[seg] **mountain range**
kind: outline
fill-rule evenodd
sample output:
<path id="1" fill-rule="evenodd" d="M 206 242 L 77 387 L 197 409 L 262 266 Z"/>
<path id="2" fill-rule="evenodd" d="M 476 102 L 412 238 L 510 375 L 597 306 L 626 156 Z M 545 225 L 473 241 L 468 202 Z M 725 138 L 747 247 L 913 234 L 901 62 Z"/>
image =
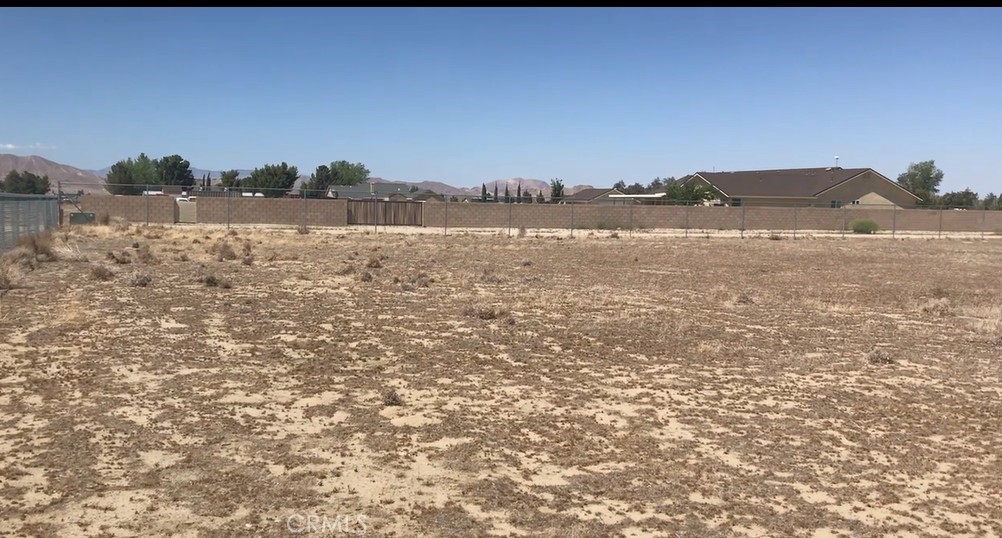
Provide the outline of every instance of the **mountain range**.
<path id="1" fill-rule="evenodd" d="M 64 191 L 71 192 L 82 190 L 87 193 L 104 193 L 104 179 L 111 167 L 94 170 L 82 169 L 52 161 L 36 155 L 24 156 L 9 154 L 0 154 L 0 179 L 11 170 L 27 171 L 39 175 L 47 175 L 54 189 L 60 181 Z M 516 194 L 519 184 L 524 192 L 528 191 L 534 195 L 541 191 L 548 197 L 550 189 L 549 181 L 517 177 L 482 182 L 491 195 L 497 185 L 499 194 L 503 194 L 506 185 L 512 195 Z M 396 182 L 446 195 L 457 195 L 480 196 L 482 187 L 458 187 L 437 181 L 402 181 L 373 177 L 369 180 L 375 183 Z M 197 181 L 207 174 L 214 182 L 220 177 L 221 171 L 190 168 Z M 565 194 L 571 194 L 580 190 L 593 187 L 589 185 L 565 186 Z M 250 174 L 253 170 L 245 169 L 238 169 L 242 177 Z M 302 175 L 299 179 L 308 180 L 310 175 Z"/>

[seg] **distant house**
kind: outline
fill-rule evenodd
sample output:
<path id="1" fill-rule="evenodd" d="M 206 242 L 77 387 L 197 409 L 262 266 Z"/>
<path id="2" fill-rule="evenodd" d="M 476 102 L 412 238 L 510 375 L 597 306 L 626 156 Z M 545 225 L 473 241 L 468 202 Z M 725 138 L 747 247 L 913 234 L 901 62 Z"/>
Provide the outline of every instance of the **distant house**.
<path id="1" fill-rule="evenodd" d="M 411 186 L 405 183 L 365 183 L 354 185 L 333 185 L 329 187 L 326 194 L 327 198 L 366 200 L 376 199 L 386 201 L 443 201 L 444 199 L 441 195 L 425 189 L 420 189 L 416 191 L 411 191 Z"/>
<path id="2" fill-rule="evenodd" d="M 732 206 L 748 205 L 763 206 L 799 206 L 840 208 L 844 205 L 878 205 L 907 208 L 915 207 L 920 198 L 871 168 L 852 168 L 830 167 L 722 172 L 698 172 L 681 180 L 685 182 L 694 181 L 717 192 L 722 202 Z"/>
<path id="3" fill-rule="evenodd" d="M 563 197 L 561 203 L 573 204 L 615 205 L 618 201 L 610 197 L 610 195 L 622 195 L 623 193 L 617 189 L 613 188 L 588 188 L 576 192 L 571 195 Z M 617 203 L 623 204 L 621 200 Z"/>

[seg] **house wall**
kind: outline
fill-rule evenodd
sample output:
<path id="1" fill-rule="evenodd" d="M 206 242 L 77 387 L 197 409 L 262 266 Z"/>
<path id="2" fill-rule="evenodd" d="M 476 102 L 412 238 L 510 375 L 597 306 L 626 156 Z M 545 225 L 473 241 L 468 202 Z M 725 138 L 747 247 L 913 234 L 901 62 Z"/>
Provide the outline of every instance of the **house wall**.
<path id="1" fill-rule="evenodd" d="M 111 217 L 122 218 L 129 222 L 140 223 L 174 224 L 179 219 L 179 209 L 174 197 L 170 196 L 122 196 L 91 194 L 86 194 L 80 198 L 80 207 L 83 212 L 92 212 L 96 215 L 106 213 Z"/>
<path id="2" fill-rule="evenodd" d="M 828 206 L 832 200 L 840 200 L 845 204 L 851 204 L 852 201 L 861 199 L 872 193 L 902 208 L 911 208 L 916 206 L 917 200 L 912 196 L 881 177 L 873 171 L 867 171 L 853 179 L 845 182 L 817 196 L 820 206 Z M 876 199 L 870 195 L 869 199 Z"/>

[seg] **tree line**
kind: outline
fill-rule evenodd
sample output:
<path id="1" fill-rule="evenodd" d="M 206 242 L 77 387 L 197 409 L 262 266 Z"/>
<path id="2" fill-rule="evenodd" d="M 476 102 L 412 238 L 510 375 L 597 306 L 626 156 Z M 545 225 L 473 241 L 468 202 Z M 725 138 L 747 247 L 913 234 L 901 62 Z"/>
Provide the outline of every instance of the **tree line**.
<path id="1" fill-rule="evenodd" d="M 5 176 L 0 186 L 0 191 L 8 193 L 27 194 L 46 194 L 50 189 L 50 182 L 47 175 L 42 176 L 26 171 L 11 170 Z"/>
<path id="2" fill-rule="evenodd" d="M 937 207 L 975 208 L 979 209 L 998 210 L 1002 209 L 1002 198 L 991 191 L 982 198 L 969 188 L 958 191 L 952 191 L 939 195 L 939 188 L 945 173 L 935 165 L 935 160 L 929 160 L 916 163 L 911 163 L 906 171 L 898 176 L 897 183 L 921 198 L 920 206 Z"/>
<path id="3" fill-rule="evenodd" d="M 121 160 L 114 164 L 106 175 L 105 188 L 112 194 L 139 195 L 151 187 L 169 186 L 195 187 L 196 181 L 189 161 L 176 154 L 165 156 L 159 159 L 151 159 L 143 152 L 138 157 Z M 238 170 L 223 171 L 220 176 L 220 185 L 225 188 L 237 188 L 249 192 L 259 192 L 266 197 L 284 197 L 296 184 L 300 175 L 297 167 L 283 162 L 279 164 L 264 164 L 243 178 Z M 337 185 L 356 185 L 369 179 L 369 170 L 361 163 L 352 163 L 342 160 L 319 166 L 309 179 L 302 182 L 301 187 L 310 197 L 323 197 L 330 186 Z M 212 186 L 209 176 L 204 174 L 199 183 L 200 187 L 206 188 Z"/>

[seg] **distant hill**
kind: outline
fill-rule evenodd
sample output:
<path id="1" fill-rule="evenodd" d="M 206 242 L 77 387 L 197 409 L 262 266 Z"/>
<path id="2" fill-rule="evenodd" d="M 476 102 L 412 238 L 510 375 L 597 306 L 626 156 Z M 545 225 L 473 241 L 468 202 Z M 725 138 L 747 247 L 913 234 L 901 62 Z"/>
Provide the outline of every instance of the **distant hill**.
<path id="1" fill-rule="evenodd" d="M 10 154 L 0 154 L 0 179 L 11 170 L 25 171 L 40 175 L 48 176 L 53 190 L 57 189 L 57 182 L 63 182 L 63 191 L 74 192 L 82 189 L 86 192 L 104 192 L 103 178 L 90 171 L 84 170 L 67 165 L 54 162 L 39 156 L 21 156 Z"/>
<path id="2" fill-rule="evenodd" d="M 509 187 L 510 194 L 515 195 L 520 184 L 523 192 L 528 191 L 535 196 L 541 190 L 547 198 L 550 193 L 550 186 L 548 181 L 515 177 L 517 178 L 501 179 L 484 182 L 489 194 L 493 195 L 494 186 L 496 183 L 500 196 L 504 193 L 505 185 Z M 440 194 L 451 195 L 480 196 L 482 187 L 455 187 L 438 181 L 426 181 L 414 182 L 389 180 L 374 176 L 370 181 L 377 183 L 397 182 L 416 186 L 421 189 L 427 189 Z M 569 195 L 582 189 L 593 188 L 589 185 L 581 185 L 569 186 L 565 185 L 565 194 Z"/>
<path id="3" fill-rule="evenodd" d="M 69 172 L 57 177 L 70 177 L 74 179 L 62 179 L 76 183 L 89 183 L 93 186 L 89 188 L 75 186 L 74 190 L 81 188 L 88 192 L 97 191 L 103 192 L 103 179 L 110 170 L 111 166 L 96 170 L 82 170 L 43 159 L 39 157 L 19 157 L 11 155 L 1 156 L 19 159 L 36 159 L 48 164 L 48 168 L 39 165 L 39 170 L 48 169 L 61 169 Z M 415 181 L 392 180 L 373 176 L 370 180 L 375 183 L 401 183 L 446 195 L 477 196 L 481 194 L 481 186 L 457 187 L 435 180 Z M 514 195 L 521 183 L 523 192 L 528 191 L 535 196 L 541 190 L 546 197 L 550 194 L 549 182 L 537 179 L 516 177 L 507 179 L 499 179 L 483 182 L 492 195 L 495 183 L 498 187 L 499 194 L 503 194 L 505 186 L 509 186 L 510 194 Z M 197 181 L 207 174 L 215 183 L 224 171 L 190 168 Z M 565 185 L 565 194 L 569 195 L 583 189 L 594 188 L 590 185 Z M 241 178 L 249 175 L 253 169 L 237 169 Z M 309 181 L 309 174 L 299 176 L 300 181 Z M 10 169 L 5 167 L 0 159 L 0 171 L 5 172 Z M 49 173 L 50 180 L 57 181 L 55 173 Z M 44 173 L 28 168 L 17 168 L 26 169 L 35 173 Z"/>

